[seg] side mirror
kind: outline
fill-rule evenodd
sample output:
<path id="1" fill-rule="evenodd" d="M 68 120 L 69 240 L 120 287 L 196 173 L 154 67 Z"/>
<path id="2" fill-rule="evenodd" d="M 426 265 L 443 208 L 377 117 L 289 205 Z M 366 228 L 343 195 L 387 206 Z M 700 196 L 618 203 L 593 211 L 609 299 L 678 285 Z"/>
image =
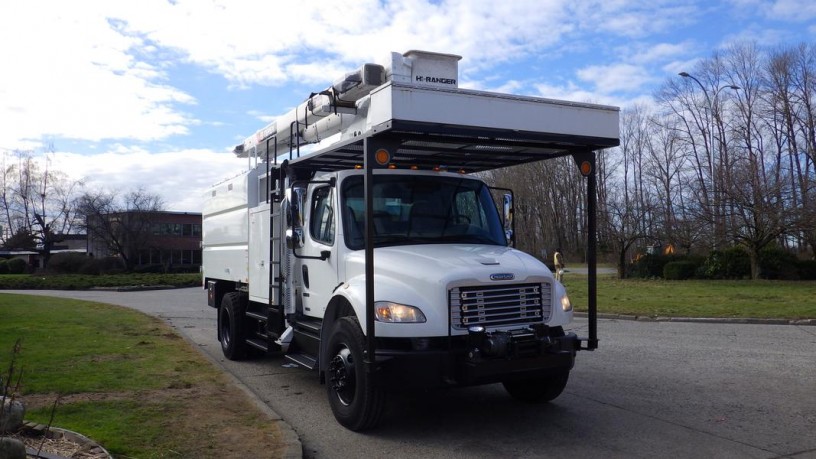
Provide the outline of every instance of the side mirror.
<path id="1" fill-rule="evenodd" d="M 513 215 L 514 211 L 513 206 L 513 196 L 511 193 L 503 194 L 503 216 L 504 230 L 508 245 L 514 245 L 515 240 L 514 235 Z"/>
<path id="2" fill-rule="evenodd" d="M 303 209 L 306 193 L 306 188 L 302 187 L 292 187 L 289 198 L 287 227 L 289 226 L 285 233 L 286 248 L 293 249 L 303 248 L 304 244 L 304 222 Z"/>
<path id="3" fill-rule="evenodd" d="M 306 189 L 302 187 L 294 187 L 291 194 L 289 210 L 290 210 L 290 225 L 294 228 L 302 228 L 304 225 L 303 207 L 305 202 L 306 193 Z"/>

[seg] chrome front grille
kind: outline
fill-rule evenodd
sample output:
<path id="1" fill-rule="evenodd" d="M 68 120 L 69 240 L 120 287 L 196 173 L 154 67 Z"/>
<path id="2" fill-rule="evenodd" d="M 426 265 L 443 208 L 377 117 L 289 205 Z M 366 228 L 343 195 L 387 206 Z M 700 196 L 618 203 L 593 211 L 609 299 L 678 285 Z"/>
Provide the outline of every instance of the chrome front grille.
<path id="1" fill-rule="evenodd" d="M 498 285 L 471 287 L 459 287 L 449 290 L 449 303 L 451 324 L 454 329 L 465 329 L 476 324 L 487 327 L 497 327 L 520 324 L 536 323 L 548 320 L 551 313 L 552 286 L 548 283 L 534 283 L 530 284 Z"/>

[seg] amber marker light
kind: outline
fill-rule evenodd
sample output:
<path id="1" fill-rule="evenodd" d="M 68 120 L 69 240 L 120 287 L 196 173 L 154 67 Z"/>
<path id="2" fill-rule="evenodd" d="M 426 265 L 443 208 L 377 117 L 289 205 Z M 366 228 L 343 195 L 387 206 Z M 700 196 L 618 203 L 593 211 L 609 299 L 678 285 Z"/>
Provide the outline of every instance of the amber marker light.
<path id="1" fill-rule="evenodd" d="M 582 161 L 580 165 L 580 171 L 582 175 L 587 176 L 592 172 L 592 164 L 588 161 Z"/>
<path id="2" fill-rule="evenodd" d="M 397 166 L 394 164 L 392 163 L 388 165 L 388 169 L 397 169 Z"/>
<path id="3" fill-rule="evenodd" d="M 363 166 L 358 164 L 353 167 L 358 170 L 363 169 Z"/>
<path id="4" fill-rule="evenodd" d="M 378 149 L 375 153 L 375 160 L 379 165 L 383 166 L 387 165 L 390 161 L 390 153 L 385 149 Z"/>

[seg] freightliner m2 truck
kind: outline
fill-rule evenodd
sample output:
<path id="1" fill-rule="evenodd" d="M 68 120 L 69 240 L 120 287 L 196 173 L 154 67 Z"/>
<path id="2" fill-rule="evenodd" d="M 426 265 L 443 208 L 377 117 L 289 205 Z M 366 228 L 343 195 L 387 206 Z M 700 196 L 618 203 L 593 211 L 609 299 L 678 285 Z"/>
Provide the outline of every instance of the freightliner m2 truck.
<path id="1" fill-rule="evenodd" d="M 619 110 L 613 107 L 462 89 L 458 87 L 458 56 L 412 50 L 404 54 L 391 53 L 386 64 L 363 64 L 245 140 L 234 152 L 248 161 L 247 172 L 217 185 L 207 192 L 203 216 L 203 279 L 209 305 L 218 309 L 217 335 L 226 358 L 237 360 L 259 353 L 274 353 L 314 372 L 327 389 L 329 404 L 338 422 L 352 430 L 372 429 L 382 416 L 386 394 L 405 389 L 501 383 L 513 398 L 534 402 L 553 400 L 565 387 L 578 350 L 597 348 L 595 289 L 595 151 L 619 145 Z M 589 306 L 587 337 L 565 332 L 574 312 L 564 287 L 539 260 L 514 248 L 513 214 L 512 191 L 492 189 L 479 178 L 480 171 L 571 155 L 586 178 L 588 221 Z"/>

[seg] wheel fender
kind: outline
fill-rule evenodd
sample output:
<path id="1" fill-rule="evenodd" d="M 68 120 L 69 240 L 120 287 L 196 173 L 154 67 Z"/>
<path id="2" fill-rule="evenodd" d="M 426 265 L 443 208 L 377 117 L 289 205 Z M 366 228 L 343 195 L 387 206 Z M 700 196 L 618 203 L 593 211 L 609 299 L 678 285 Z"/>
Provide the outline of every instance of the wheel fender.
<path id="1" fill-rule="evenodd" d="M 445 294 L 444 290 L 428 289 L 410 285 L 398 279 L 389 276 L 375 275 L 374 279 L 375 291 L 374 296 L 376 300 L 385 300 L 413 306 L 420 308 L 429 322 L 437 322 L 447 324 L 447 309 L 433 308 L 433 305 L 439 303 L 440 299 L 431 297 L 435 292 Z M 335 297 L 341 297 L 352 307 L 365 335 L 367 324 L 365 294 L 365 277 L 361 275 L 350 279 L 345 283 L 339 286 L 335 293 Z M 378 324 L 378 331 L 380 326 L 385 324 Z"/>

